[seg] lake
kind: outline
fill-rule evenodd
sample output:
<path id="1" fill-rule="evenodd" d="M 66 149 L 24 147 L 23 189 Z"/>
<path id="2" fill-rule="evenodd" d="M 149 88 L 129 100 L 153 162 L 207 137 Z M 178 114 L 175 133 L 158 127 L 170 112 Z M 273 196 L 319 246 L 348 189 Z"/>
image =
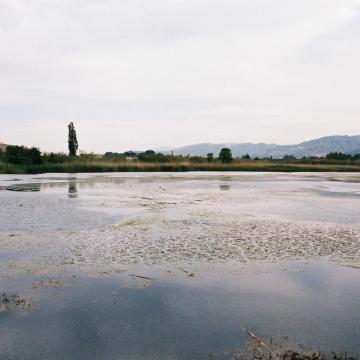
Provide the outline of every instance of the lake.
<path id="1" fill-rule="evenodd" d="M 360 352 L 360 175 L 343 173 L 188 173 L 137 173 L 0 175 L 0 359 L 235 359 L 261 351 L 276 354 L 285 348 L 310 352 L 314 351 L 347 353 L 356 357 Z"/>

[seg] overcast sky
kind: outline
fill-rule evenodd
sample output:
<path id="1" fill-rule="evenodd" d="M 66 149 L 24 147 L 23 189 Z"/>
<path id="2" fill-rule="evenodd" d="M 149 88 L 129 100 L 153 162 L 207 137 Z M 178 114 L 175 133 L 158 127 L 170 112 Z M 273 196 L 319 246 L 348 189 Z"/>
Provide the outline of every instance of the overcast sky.
<path id="1" fill-rule="evenodd" d="M 0 142 L 38 146 L 43 150 L 65 151 L 67 147 L 67 124 L 72 120 L 77 127 L 80 149 L 101 152 L 183 145 L 202 142 L 272 142 L 286 144 L 326 135 L 360 133 L 360 0 L 31 0 L 0 0 Z"/>

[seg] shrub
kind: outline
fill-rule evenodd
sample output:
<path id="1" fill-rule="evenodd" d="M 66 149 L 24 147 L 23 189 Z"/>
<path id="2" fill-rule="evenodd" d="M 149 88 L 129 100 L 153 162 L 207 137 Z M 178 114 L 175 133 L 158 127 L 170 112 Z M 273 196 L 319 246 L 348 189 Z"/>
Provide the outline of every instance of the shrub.
<path id="1" fill-rule="evenodd" d="M 48 153 L 45 153 L 43 154 L 43 158 L 44 162 L 54 163 L 55 164 L 64 163 L 68 158 L 67 154 L 63 153 L 59 153 L 52 152 Z"/>
<path id="2" fill-rule="evenodd" d="M 30 148 L 24 147 L 25 146 L 20 146 L 8 145 L 5 151 L 5 161 L 9 163 L 16 164 L 32 164 L 36 165 L 41 163 L 42 162 L 42 158 L 41 153 L 39 149 L 34 147 Z"/>
<path id="3" fill-rule="evenodd" d="M 339 152 L 332 152 L 326 155 L 327 160 L 328 159 L 335 160 L 351 160 L 352 158 L 353 157 L 349 154 L 347 154 Z"/>
<path id="4" fill-rule="evenodd" d="M 206 158 L 208 162 L 212 162 L 214 158 L 214 157 L 213 153 L 208 153 Z"/>
<path id="5" fill-rule="evenodd" d="M 228 163 L 232 162 L 233 159 L 231 150 L 228 148 L 222 148 L 220 151 L 219 155 L 219 159 L 224 163 Z"/>

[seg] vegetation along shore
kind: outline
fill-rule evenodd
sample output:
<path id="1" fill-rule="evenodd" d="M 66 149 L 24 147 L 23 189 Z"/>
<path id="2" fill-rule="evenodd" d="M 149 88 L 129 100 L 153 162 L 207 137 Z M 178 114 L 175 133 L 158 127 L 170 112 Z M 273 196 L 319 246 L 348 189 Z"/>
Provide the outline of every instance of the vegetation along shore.
<path id="1" fill-rule="evenodd" d="M 121 153 L 108 152 L 104 154 L 87 153 L 83 152 L 78 153 L 78 141 L 74 125 L 71 122 L 68 126 L 68 153 L 42 152 L 36 147 L 28 148 L 23 146 L 9 145 L 0 148 L 0 174 L 29 174 L 51 172 L 61 173 L 98 172 L 156 172 L 179 171 L 254 171 L 289 172 L 360 172 L 360 154 L 347 154 L 339 152 L 332 152 L 324 156 L 295 157 L 291 154 L 278 158 L 266 157 L 262 158 L 254 157 L 245 154 L 240 157 L 234 157 L 230 148 L 222 148 L 218 154 L 209 153 L 205 156 L 200 156 L 165 154 L 151 150 L 140 152 L 129 151 Z"/>

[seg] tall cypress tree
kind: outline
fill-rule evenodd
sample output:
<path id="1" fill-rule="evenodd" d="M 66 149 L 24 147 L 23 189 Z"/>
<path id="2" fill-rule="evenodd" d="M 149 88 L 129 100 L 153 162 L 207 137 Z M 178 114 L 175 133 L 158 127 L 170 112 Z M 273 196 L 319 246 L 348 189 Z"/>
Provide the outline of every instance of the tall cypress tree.
<path id="1" fill-rule="evenodd" d="M 72 156 L 76 156 L 78 148 L 78 144 L 76 132 L 73 122 L 71 122 L 68 126 L 68 145 L 69 155 Z"/>

